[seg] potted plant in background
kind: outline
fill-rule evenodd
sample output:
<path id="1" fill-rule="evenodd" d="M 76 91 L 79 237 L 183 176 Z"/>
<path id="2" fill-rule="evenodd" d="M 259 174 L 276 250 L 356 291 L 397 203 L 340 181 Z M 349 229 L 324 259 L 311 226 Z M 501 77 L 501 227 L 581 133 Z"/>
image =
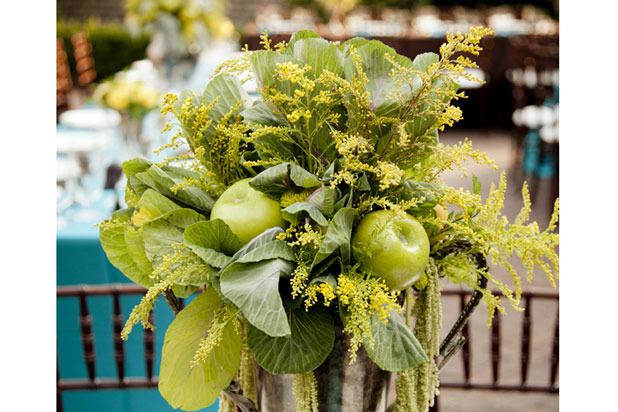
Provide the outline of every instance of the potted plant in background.
<path id="1" fill-rule="evenodd" d="M 173 85 L 186 81 L 194 71 L 199 54 L 213 39 L 224 39 L 230 37 L 234 31 L 233 23 L 224 15 L 225 0 L 126 0 L 126 23 L 133 32 L 146 31 L 151 37 L 151 42 L 147 50 L 147 54 L 161 74 L 162 78 Z"/>
<path id="2" fill-rule="evenodd" d="M 125 162 L 127 209 L 118 211 L 100 225 L 100 241 L 111 262 L 132 280 L 150 289 L 134 309 L 122 333 L 125 339 L 137 322 L 151 329 L 148 316 L 159 295 L 165 298 L 177 315 L 165 334 L 158 390 L 175 409 L 198 410 L 220 398 L 221 410 L 300 411 L 427 411 L 439 390 L 438 370 L 462 342 L 456 335 L 480 298 L 486 303 L 490 321 L 496 310 L 504 312 L 502 298 L 492 295 L 488 285 L 498 287 L 512 306 L 519 308 L 521 280 L 508 261 L 513 254 L 520 257 L 530 277 L 535 266 L 542 268 L 553 285 L 557 276 L 558 204 L 545 232 L 528 220 L 530 203 L 526 185 L 522 190 L 524 206 L 512 225 L 500 213 L 506 188 L 505 174 L 483 203 L 477 179 L 472 192 L 447 186 L 439 177 L 443 171 L 458 168 L 464 171 L 467 160 L 493 167 L 493 162 L 465 141 L 450 147 L 439 142 L 438 132 L 461 118 L 462 112 L 450 102 L 464 96 L 458 91 L 457 78 L 476 65 L 466 56 L 480 53 L 479 40 L 491 30 L 473 27 L 468 34 L 449 35 L 439 54 L 424 53 L 411 60 L 379 42 L 356 38 L 340 44 L 329 42 L 306 30 L 294 34 L 289 42 L 273 46 L 265 34 L 261 39 L 265 50 L 248 52 L 221 65 L 202 93 L 189 91 L 164 96 L 161 112 L 173 116 L 166 129 L 176 128 L 177 134 L 166 147 L 186 147 L 186 152 L 156 165 L 140 158 Z M 441 347 L 439 340 L 441 325 L 440 279 L 469 286 L 475 296 Z M 514 278 L 512 287 L 495 279 L 485 262 L 506 267 Z M 261 96 L 251 103 L 239 80 L 255 79 Z M 385 404 L 390 375 L 396 374 L 396 399 L 393 405 Z M 187 297 L 200 288 L 204 290 L 182 310 L 176 297 Z"/>

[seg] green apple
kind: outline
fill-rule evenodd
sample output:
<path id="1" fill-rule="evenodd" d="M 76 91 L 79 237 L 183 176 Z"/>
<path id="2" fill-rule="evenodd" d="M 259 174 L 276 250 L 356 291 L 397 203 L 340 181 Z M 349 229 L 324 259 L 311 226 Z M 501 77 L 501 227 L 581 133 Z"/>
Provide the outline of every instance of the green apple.
<path id="1" fill-rule="evenodd" d="M 390 290 L 403 290 L 410 286 L 421 277 L 428 262 L 430 247 L 429 239 L 422 225 L 413 217 L 408 214 L 404 217 L 390 210 L 380 210 L 367 214 L 360 222 L 352 235 L 352 244 L 355 260 L 361 264 L 362 268 L 382 278 Z"/>
<path id="2" fill-rule="evenodd" d="M 222 219 L 238 237 L 244 245 L 252 239 L 266 230 L 276 226 L 283 228 L 287 225 L 281 215 L 279 203 L 275 200 L 271 199 L 261 192 L 252 188 L 249 184 L 249 178 L 237 182 L 231 185 L 219 198 L 215 203 L 211 212 L 211 219 Z"/>

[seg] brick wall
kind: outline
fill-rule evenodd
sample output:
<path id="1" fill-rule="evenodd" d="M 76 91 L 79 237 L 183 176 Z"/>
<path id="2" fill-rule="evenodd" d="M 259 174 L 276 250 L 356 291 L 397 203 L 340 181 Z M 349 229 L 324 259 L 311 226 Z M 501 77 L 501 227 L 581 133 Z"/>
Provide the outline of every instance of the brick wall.
<path id="1" fill-rule="evenodd" d="M 98 16 L 102 21 L 109 22 L 121 22 L 124 17 L 124 0 L 57 0 L 57 4 L 58 16 L 65 19 L 83 21 L 92 16 Z M 266 3 L 275 4 L 285 4 L 285 0 L 228 0 L 227 9 L 227 14 L 235 25 L 241 26 L 254 21 L 258 8 Z"/>

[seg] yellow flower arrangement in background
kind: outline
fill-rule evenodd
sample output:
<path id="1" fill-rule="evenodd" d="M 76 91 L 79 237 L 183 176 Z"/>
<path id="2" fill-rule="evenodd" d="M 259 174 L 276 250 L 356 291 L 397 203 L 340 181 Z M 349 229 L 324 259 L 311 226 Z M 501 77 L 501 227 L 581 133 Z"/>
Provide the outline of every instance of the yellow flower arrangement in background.
<path id="1" fill-rule="evenodd" d="M 225 0 L 126 0 L 126 7 L 127 12 L 126 17 L 127 23 L 142 30 L 151 31 L 158 20 L 166 18 L 175 20 L 181 37 L 187 45 L 203 43 L 207 37 L 222 39 L 229 38 L 234 32 L 234 25 L 224 14 Z"/>
<path id="2" fill-rule="evenodd" d="M 113 109 L 119 112 L 125 112 L 135 118 L 143 117 L 146 113 L 159 106 L 160 92 L 144 83 L 140 81 L 129 81 L 117 78 L 114 78 L 100 83 L 96 88 L 93 94 L 94 100 L 105 107 Z"/>

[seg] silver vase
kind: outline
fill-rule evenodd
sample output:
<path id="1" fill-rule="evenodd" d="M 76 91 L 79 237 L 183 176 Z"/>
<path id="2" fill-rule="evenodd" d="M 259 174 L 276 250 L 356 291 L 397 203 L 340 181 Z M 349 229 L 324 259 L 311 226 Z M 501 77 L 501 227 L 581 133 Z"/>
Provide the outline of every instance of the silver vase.
<path id="1" fill-rule="evenodd" d="M 314 372 L 317 383 L 318 394 L 319 412 L 385 412 L 387 407 L 387 396 L 392 373 L 380 370 L 371 360 L 362 346 L 357 353 L 357 358 L 354 363 L 350 364 L 349 352 L 350 342 L 349 337 L 343 333 L 341 325 L 336 325 L 336 337 L 333 350 L 326 360 Z M 296 412 L 296 400 L 292 392 L 293 375 L 273 375 L 258 367 L 256 372 L 259 412 Z"/>

